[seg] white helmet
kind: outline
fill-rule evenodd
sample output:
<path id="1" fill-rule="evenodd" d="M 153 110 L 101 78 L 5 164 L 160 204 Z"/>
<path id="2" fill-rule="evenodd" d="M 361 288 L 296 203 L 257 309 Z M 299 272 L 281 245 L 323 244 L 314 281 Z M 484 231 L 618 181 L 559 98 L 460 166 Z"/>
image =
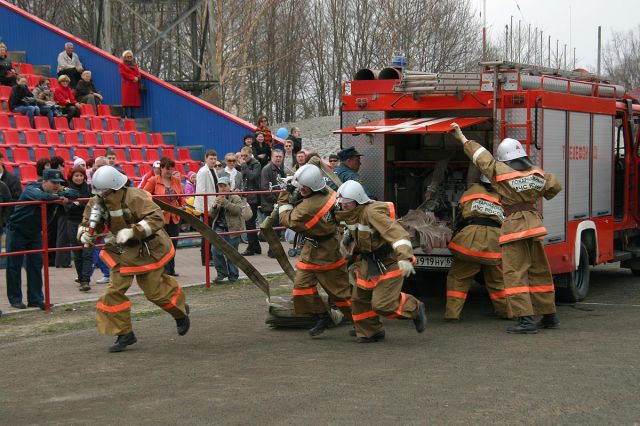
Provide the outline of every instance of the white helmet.
<path id="1" fill-rule="evenodd" d="M 352 180 L 348 180 L 341 185 L 338 189 L 337 194 L 337 203 L 345 203 L 353 201 L 357 202 L 359 204 L 365 204 L 371 201 L 361 184 L 359 182 Z"/>
<path id="2" fill-rule="evenodd" d="M 491 182 L 487 176 L 483 174 L 482 174 L 480 178 L 480 181 L 486 183 L 491 184 Z"/>
<path id="3" fill-rule="evenodd" d="M 526 151 L 522 145 L 519 141 L 511 138 L 505 138 L 498 146 L 496 154 L 496 159 L 499 161 L 508 161 L 513 160 L 518 158 L 527 157 Z"/>
<path id="4" fill-rule="evenodd" d="M 293 181 L 294 185 L 300 185 L 308 187 L 313 191 L 317 191 L 321 190 L 325 188 L 326 184 L 323 178 L 320 170 L 317 166 L 310 164 L 305 164 L 298 169 L 295 173 L 293 177 Z"/>
<path id="5" fill-rule="evenodd" d="M 103 191 L 108 189 L 115 190 L 121 189 L 127 183 L 128 179 L 126 176 L 113 167 L 106 165 L 107 166 L 102 166 L 95 171 L 92 177 L 92 192 L 97 195 L 101 195 Z"/>

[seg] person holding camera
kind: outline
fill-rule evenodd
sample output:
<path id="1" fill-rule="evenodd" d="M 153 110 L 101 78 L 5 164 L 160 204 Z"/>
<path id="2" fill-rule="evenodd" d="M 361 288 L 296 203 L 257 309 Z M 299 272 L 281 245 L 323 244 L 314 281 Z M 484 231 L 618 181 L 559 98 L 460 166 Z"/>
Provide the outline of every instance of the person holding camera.
<path id="1" fill-rule="evenodd" d="M 36 104 L 36 100 L 33 94 L 28 88 L 26 76 L 21 76 L 18 77 L 16 85 L 12 87 L 9 102 L 10 107 L 13 112 L 23 114 L 27 116 L 32 127 L 35 127 L 34 120 L 34 116 L 40 114 L 40 110 Z"/>

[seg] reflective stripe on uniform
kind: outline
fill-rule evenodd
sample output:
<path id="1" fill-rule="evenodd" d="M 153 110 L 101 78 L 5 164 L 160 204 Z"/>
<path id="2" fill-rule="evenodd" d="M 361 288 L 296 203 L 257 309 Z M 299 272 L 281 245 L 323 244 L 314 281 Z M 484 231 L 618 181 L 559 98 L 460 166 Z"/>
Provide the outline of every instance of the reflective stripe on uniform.
<path id="1" fill-rule="evenodd" d="M 112 217 L 122 217 L 124 213 L 122 209 L 117 209 L 119 210 L 109 210 L 109 215 Z"/>
<path id="2" fill-rule="evenodd" d="M 278 213 L 281 214 L 285 212 L 293 209 L 294 207 L 294 206 L 290 204 L 287 204 L 280 206 L 278 210 Z"/>
<path id="3" fill-rule="evenodd" d="M 324 265 L 320 265 L 305 263 L 299 260 L 296 262 L 296 266 L 298 269 L 305 270 L 324 271 L 336 269 L 340 267 L 346 263 L 346 259 L 342 258 L 336 262 L 330 264 Z"/>
<path id="4" fill-rule="evenodd" d="M 337 301 L 333 304 L 338 307 L 348 307 L 352 306 L 352 302 L 349 300 L 346 300 L 342 301 Z"/>
<path id="5" fill-rule="evenodd" d="M 405 293 L 401 292 L 400 295 L 400 302 L 399 306 L 394 312 L 394 314 L 388 315 L 387 318 L 398 318 L 402 316 L 402 312 L 407 299 Z"/>
<path id="6" fill-rule="evenodd" d="M 396 213 L 394 204 L 391 202 L 387 202 L 389 209 L 389 217 L 393 220 L 397 219 L 396 218 Z"/>
<path id="7" fill-rule="evenodd" d="M 96 305 L 96 308 L 101 311 L 111 313 L 115 313 L 125 311 L 130 309 L 132 304 L 131 301 L 128 301 L 112 306 L 107 305 L 100 301 L 98 301 Z"/>
<path id="8" fill-rule="evenodd" d="M 461 253 L 469 256 L 482 258 L 489 259 L 502 259 L 502 252 L 484 252 L 471 250 L 457 244 L 451 241 L 448 246 L 451 249 L 457 251 Z"/>
<path id="9" fill-rule="evenodd" d="M 105 263 L 110 268 L 114 268 L 117 264 L 117 262 L 111 257 L 110 253 L 106 250 L 102 249 L 100 252 L 99 256 Z"/>
<path id="10" fill-rule="evenodd" d="M 402 245 L 406 245 L 412 248 L 412 242 L 406 239 L 400 239 L 392 244 L 392 248 L 395 249 Z"/>
<path id="11" fill-rule="evenodd" d="M 343 222 L 344 226 L 346 226 L 349 230 L 353 231 L 357 230 L 360 232 L 369 232 L 371 233 L 373 231 L 372 228 L 367 225 L 362 224 L 358 223 L 350 225 Z"/>
<path id="12" fill-rule="evenodd" d="M 317 224 L 324 215 L 334 206 L 336 202 L 337 195 L 334 191 L 325 204 L 305 225 L 305 229 L 310 229 Z"/>
<path id="13" fill-rule="evenodd" d="M 496 176 L 496 182 L 500 182 L 502 181 L 520 177 L 525 177 L 537 174 L 544 177 L 544 172 L 540 170 L 536 169 L 532 169 L 523 172 L 517 171 L 501 174 Z"/>
<path id="14" fill-rule="evenodd" d="M 554 292 L 555 287 L 552 283 L 551 285 L 535 286 L 524 286 L 514 287 L 508 288 L 502 291 L 490 294 L 490 299 L 496 299 L 503 298 L 509 295 L 517 294 L 532 293 L 539 293 Z"/>
<path id="15" fill-rule="evenodd" d="M 141 226 L 144 230 L 145 234 L 146 237 L 150 236 L 153 232 L 149 224 L 146 220 L 142 219 L 144 220 L 140 220 L 137 224 Z"/>
<path id="16" fill-rule="evenodd" d="M 499 198 L 490 196 L 491 195 L 483 194 L 471 194 L 461 198 L 459 201 L 459 204 L 462 204 L 466 202 L 478 199 L 482 199 L 496 204 L 501 205 Z"/>
<path id="17" fill-rule="evenodd" d="M 158 261 L 149 264 L 138 266 L 120 266 L 120 273 L 124 274 L 131 273 L 142 273 L 150 271 L 158 268 L 162 266 L 168 262 L 175 254 L 175 249 L 173 245 L 170 246 L 170 251 Z"/>
<path id="18" fill-rule="evenodd" d="M 359 314 L 352 314 L 352 319 L 354 322 L 359 321 L 365 320 L 371 318 L 377 317 L 378 315 L 377 313 L 372 310 L 371 311 L 367 311 Z"/>
<path id="19" fill-rule="evenodd" d="M 170 302 L 166 305 L 161 308 L 165 310 L 166 310 L 177 307 L 176 306 L 176 305 L 178 298 L 182 291 L 182 287 L 178 286 L 176 293 L 171 297 Z"/>
<path id="20" fill-rule="evenodd" d="M 538 236 L 539 234 L 543 234 L 547 232 L 546 228 L 543 226 L 539 227 L 528 230 L 503 235 L 499 237 L 499 243 L 503 243 L 508 242 L 514 240 L 521 239 L 534 236 Z"/>
<path id="21" fill-rule="evenodd" d="M 466 300 L 467 296 L 467 293 L 458 291 L 451 290 L 447 290 L 447 293 L 446 293 L 448 297 L 454 297 L 454 298 Z"/>
<path id="22" fill-rule="evenodd" d="M 317 287 L 313 287 L 311 288 L 298 289 L 294 288 L 292 292 L 293 296 L 302 296 L 313 295 L 318 293 Z"/>
<path id="23" fill-rule="evenodd" d="M 479 147 L 474 153 L 472 157 L 472 161 L 475 166 L 476 164 L 477 158 L 483 153 L 487 151 L 484 147 Z"/>
<path id="24" fill-rule="evenodd" d="M 397 269 L 375 277 L 375 278 L 367 280 L 361 279 L 359 273 L 360 272 L 356 271 L 356 284 L 364 288 L 368 289 L 372 289 L 376 287 L 381 281 L 388 279 L 396 278 L 397 277 L 402 276 L 402 271 L 399 269 Z"/>

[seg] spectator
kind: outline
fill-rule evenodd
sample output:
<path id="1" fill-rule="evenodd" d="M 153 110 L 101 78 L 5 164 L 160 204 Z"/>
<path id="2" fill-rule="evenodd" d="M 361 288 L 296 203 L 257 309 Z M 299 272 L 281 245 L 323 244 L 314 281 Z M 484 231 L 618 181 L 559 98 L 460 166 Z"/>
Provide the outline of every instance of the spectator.
<path id="1" fill-rule="evenodd" d="M 74 156 L 73 159 L 73 168 L 80 167 L 84 170 L 86 170 L 87 166 L 85 160 L 80 157 L 76 156 Z M 86 175 L 85 177 L 85 182 L 86 180 Z"/>
<path id="2" fill-rule="evenodd" d="M 135 62 L 133 54 L 131 50 L 125 50 L 122 55 L 122 61 L 119 65 L 119 71 L 122 77 L 121 90 L 121 104 L 125 111 L 125 116 L 132 119 L 134 118 L 134 108 L 139 108 L 141 105 L 140 90 L 141 92 L 141 74 L 137 64 Z"/>
<path id="3" fill-rule="evenodd" d="M 65 50 L 58 55 L 57 62 L 57 76 L 60 77 L 63 75 L 67 76 L 70 80 L 70 87 L 75 88 L 77 83 L 80 79 L 81 73 L 83 71 L 83 67 L 78 55 L 74 51 L 74 47 L 73 43 L 67 42 L 65 45 Z"/>
<path id="4" fill-rule="evenodd" d="M 261 132 L 257 132 L 255 137 L 255 141 L 252 146 L 253 151 L 253 155 L 260 163 L 262 168 L 269 163 L 271 154 L 271 149 L 265 141 L 265 135 Z"/>
<path id="5" fill-rule="evenodd" d="M 51 168 L 50 162 L 50 158 L 41 158 L 37 160 L 36 165 L 36 171 L 38 178 L 38 180 L 41 180 L 43 175 L 44 170 L 47 169 Z"/>
<path id="6" fill-rule="evenodd" d="M 152 167 L 150 171 L 144 174 L 141 181 L 137 187 L 140 189 L 144 189 L 149 179 L 153 177 L 154 176 L 160 175 L 160 161 L 155 161 L 152 163 Z"/>
<path id="7" fill-rule="evenodd" d="M 215 165 L 214 163 L 214 167 L 217 177 L 219 178 L 224 176 L 229 177 L 229 175 L 225 170 L 225 165 L 221 162 L 217 160 L 216 161 Z"/>
<path id="8" fill-rule="evenodd" d="M 8 172 L 3 163 L 3 157 L 0 152 L 0 186 L 9 190 L 9 198 L 2 202 L 13 202 L 18 201 L 22 191 L 21 185 L 19 179 L 12 173 Z M 4 207 L 0 216 L 8 218 L 13 211 L 13 207 Z M 4 232 L 4 227 L 8 221 L 0 219 L 1 222 L 0 227 L 0 249 L 1 247 L 1 239 Z M 6 263 L 6 258 L 2 258 L 0 261 L 3 265 Z M 3 188 L 4 197 L 2 198 L 6 198 L 6 192 Z"/>
<path id="9" fill-rule="evenodd" d="M 9 106 L 13 112 L 23 114 L 27 116 L 32 127 L 35 127 L 34 120 L 34 115 L 39 115 L 40 111 L 38 107 L 34 96 L 27 86 L 27 79 L 24 75 L 17 78 L 17 84 L 12 87 L 9 102 Z"/>
<path id="10" fill-rule="evenodd" d="M 207 194 L 216 193 L 218 180 L 214 167 L 217 161 L 217 151 L 210 149 L 205 152 L 205 165 L 197 172 L 196 181 L 196 193 L 201 194 Z M 195 196 L 194 209 L 202 214 L 205 210 L 210 211 L 215 199 L 213 196 L 208 196 L 205 204 L 205 196 Z M 203 237 L 201 241 L 201 256 L 202 264 L 204 267 L 205 261 L 205 241 Z M 210 216 L 208 226 L 212 225 Z"/>
<path id="11" fill-rule="evenodd" d="M 278 185 L 278 177 L 286 178 L 286 174 L 283 169 L 282 164 L 284 157 L 282 151 L 278 149 L 273 149 L 271 156 L 271 162 L 261 170 L 261 190 L 270 190 L 272 185 Z M 267 216 L 273 212 L 274 206 L 277 200 L 277 194 L 261 194 L 261 209 L 263 214 Z M 268 253 L 269 258 L 275 256 L 269 248 Z"/>
<path id="12" fill-rule="evenodd" d="M 230 179 L 226 176 L 220 178 L 218 182 L 218 192 L 228 194 L 217 196 L 209 213 L 213 223 L 213 229 L 218 233 L 235 232 L 245 230 L 245 224 L 242 218 L 241 214 L 243 202 L 239 196 L 231 194 Z M 213 250 L 214 256 L 214 264 L 217 274 L 214 283 L 220 283 L 227 277 L 230 283 L 234 283 L 239 278 L 239 271 L 237 266 L 218 249 L 214 246 Z M 240 242 L 240 234 L 221 235 L 227 243 L 237 250 Z"/>
<path id="13" fill-rule="evenodd" d="M 330 154 L 328 158 L 329 166 L 329 167 L 332 171 L 338 165 L 339 161 L 338 156 L 335 154 Z"/>
<path id="14" fill-rule="evenodd" d="M 303 150 L 302 150 L 297 153 L 296 153 L 295 157 L 296 163 L 293 170 L 297 170 L 305 164 L 306 164 L 307 160 L 307 153 Z"/>
<path id="15" fill-rule="evenodd" d="M 240 152 L 236 152 L 235 157 L 236 155 L 236 168 L 240 173 L 241 171 L 242 165 L 244 164 L 244 160 L 241 156 L 241 152 L 239 151 Z"/>
<path id="16" fill-rule="evenodd" d="M 269 122 L 266 116 L 263 115 L 258 118 L 256 135 L 258 132 L 263 133 L 264 137 L 264 143 L 271 148 L 273 143 L 272 139 L 272 135 L 271 131 L 268 126 Z"/>
<path id="17" fill-rule="evenodd" d="M 44 298 L 42 290 L 42 253 L 25 255 L 18 255 L 9 257 L 7 263 L 6 277 L 8 298 L 12 307 L 19 309 L 24 309 L 28 306 L 44 309 Z M 15 208 L 9 219 L 9 224 L 7 228 L 8 252 L 42 249 L 41 220 L 41 205 L 20 205 Z M 44 173 L 42 182 L 36 182 L 28 184 L 18 201 L 47 201 L 60 199 L 66 202 L 68 197 L 77 198 L 77 192 L 68 189 L 61 191 L 61 185 L 64 181 L 62 173 L 55 169 L 47 169 Z M 22 302 L 21 273 L 23 262 L 27 271 L 27 306 Z M 52 203 L 47 206 L 48 213 L 56 204 Z"/>
<path id="18" fill-rule="evenodd" d="M 285 140 L 284 145 L 285 153 L 284 151 L 283 167 L 286 173 L 289 177 L 295 173 L 295 169 L 294 167 L 296 163 L 295 155 L 293 152 L 293 141 L 289 140 Z"/>
<path id="19" fill-rule="evenodd" d="M 255 140 L 253 135 L 248 134 L 246 135 L 245 135 L 243 139 L 243 143 L 242 147 L 247 146 L 252 147 Z"/>
<path id="20" fill-rule="evenodd" d="M 98 157 L 97 157 L 93 160 L 93 164 L 91 168 L 87 170 L 87 182 L 90 186 L 91 184 L 91 179 L 93 174 L 98 168 L 102 166 L 107 165 L 108 162 L 105 156 L 100 156 Z"/>
<path id="21" fill-rule="evenodd" d="M 185 189 L 185 194 L 194 194 L 196 190 L 196 178 L 197 174 L 193 171 L 189 171 L 184 187 Z"/>
<path id="22" fill-rule="evenodd" d="M 16 86 L 16 72 L 8 55 L 7 48 L 4 43 L 0 43 L 0 85 L 11 86 Z"/>
<path id="23" fill-rule="evenodd" d="M 223 170 L 228 174 L 230 181 L 230 185 L 231 191 L 240 191 L 242 187 L 242 177 L 241 173 L 237 170 L 236 165 L 237 161 L 235 153 L 227 153 L 225 156 L 225 162 L 226 166 Z"/>
<path id="24" fill-rule="evenodd" d="M 73 92 L 69 86 L 71 79 L 66 75 L 61 75 L 58 79 L 60 86 L 54 90 L 54 100 L 61 109 L 61 112 L 66 115 L 70 125 L 74 117 L 80 117 L 80 105 L 76 100 Z"/>
<path id="25" fill-rule="evenodd" d="M 261 169 L 261 165 L 253 156 L 251 147 L 243 147 L 240 155 L 244 163 L 241 170 L 243 181 L 243 191 L 256 191 L 260 190 Z M 247 201 L 253 213 L 251 218 L 245 222 L 245 226 L 246 230 L 254 230 L 256 227 L 256 221 L 259 205 L 260 207 L 260 197 L 256 194 L 246 194 Z M 261 247 L 256 233 L 249 233 L 247 238 L 248 240 L 248 246 L 245 252 L 242 253 L 243 256 L 250 256 L 256 254 L 261 254 Z"/>
<path id="26" fill-rule="evenodd" d="M 55 129 L 54 116 L 61 116 L 62 114 L 61 110 L 56 104 L 53 92 L 50 88 L 49 81 L 46 77 L 41 77 L 38 84 L 34 88 L 32 92 L 34 96 L 41 115 L 48 117 L 50 128 Z"/>
<path id="27" fill-rule="evenodd" d="M 11 212 L 11 207 L 6 207 L 0 206 L 0 254 L 2 251 L 2 237 L 4 233 L 4 227 L 8 220 L 9 216 Z M 11 192 L 8 186 L 4 182 L 0 181 L 0 203 L 12 202 Z M 6 257 L 0 257 L 0 267 L 6 267 Z"/>
<path id="28" fill-rule="evenodd" d="M 49 247 L 65 248 L 70 246 L 68 237 L 66 211 L 62 205 L 56 204 L 52 210 L 52 216 L 48 226 L 48 235 Z M 71 268 L 71 253 L 68 251 L 59 251 L 54 254 L 49 256 L 49 263 L 57 268 Z M 50 161 L 51 169 L 58 169 L 64 177 L 65 160 L 59 156 L 53 156 Z M 63 187 L 68 186 L 68 182 L 63 181 Z"/>
<path id="29" fill-rule="evenodd" d="M 80 286 L 79 290 L 85 292 L 90 290 L 90 280 L 93 268 L 93 248 L 85 248 L 73 251 L 73 259 L 77 277 L 76 281 Z M 84 210 L 87 204 L 87 201 L 76 201 L 64 204 L 67 221 L 67 236 L 72 246 L 80 246 L 84 245 L 77 239 L 78 228 L 82 220 Z M 86 172 L 84 167 L 74 166 L 70 171 L 67 177 L 69 188 L 76 190 L 80 198 L 89 198 L 93 197 L 90 186 L 86 183 Z"/>
<path id="30" fill-rule="evenodd" d="M 291 140 L 293 143 L 293 153 L 294 155 L 298 153 L 302 148 L 302 141 L 300 129 L 297 127 L 292 127 L 290 130 L 289 137 L 288 135 L 287 140 Z"/>
<path id="31" fill-rule="evenodd" d="M 117 160 L 117 156 L 114 150 L 108 148 L 105 154 L 107 162 L 107 166 L 108 165 L 113 167 L 121 173 L 126 175 L 121 167 L 118 163 Z"/>
<path id="32" fill-rule="evenodd" d="M 180 177 L 173 176 L 176 163 L 168 157 L 162 157 L 160 161 L 160 175 L 151 177 L 143 189 L 153 195 L 173 195 L 184 194 L 184 189 L 181 182 Z M 180 216 L 164 211 L 165 230 L 170 237 L 178 237 L 180 232 Z M 160 201 L 179 207 L 185 207 L 184 197 L 162 197 Z M 175 272 L 175 256 L 164 265 L 165 274 L 176 277 L 180 275 Z M 175 249 L 177 249 L 177 240 L 172 240 Z"/>
<path id="33" fill-rule="evenodd" d="M 86 70 L 81 73 L 81 80 L 76 84 L 75 93 L 78 102 L 92 105 L 94 111 L 97 116 L 98 113 L 97 105 L 102 104 L 103 97 L 96 88 L 91 78 L 92 74 L 91 71 Z"/>

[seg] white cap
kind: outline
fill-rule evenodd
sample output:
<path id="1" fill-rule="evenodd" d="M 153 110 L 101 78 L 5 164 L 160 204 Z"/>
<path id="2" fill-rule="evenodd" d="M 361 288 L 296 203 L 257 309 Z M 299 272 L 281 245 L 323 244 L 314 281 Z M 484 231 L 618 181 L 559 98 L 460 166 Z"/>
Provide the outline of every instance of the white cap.
<path id="1" fill-rule="evenodd" d="M 159 168 L 161 167 L 160 162 L 161 161 L 154 161 L 154 163 L 152 165 L 153 168 Z"/>

